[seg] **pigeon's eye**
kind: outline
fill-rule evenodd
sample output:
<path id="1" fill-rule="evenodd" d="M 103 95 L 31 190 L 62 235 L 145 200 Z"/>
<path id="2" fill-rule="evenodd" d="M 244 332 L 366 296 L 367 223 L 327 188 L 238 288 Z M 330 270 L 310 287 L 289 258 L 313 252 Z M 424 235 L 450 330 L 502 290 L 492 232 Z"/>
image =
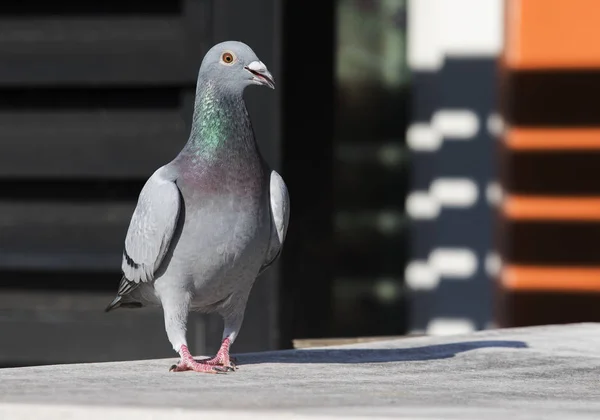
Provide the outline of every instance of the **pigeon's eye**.
<path id="1" fill-rule="evenodd" d="M 222 56 L 222 60 L 224 63 L 231 64 L 234 60 L 234 58 L 232 54 L 228 52 L 224 52 Z"/>

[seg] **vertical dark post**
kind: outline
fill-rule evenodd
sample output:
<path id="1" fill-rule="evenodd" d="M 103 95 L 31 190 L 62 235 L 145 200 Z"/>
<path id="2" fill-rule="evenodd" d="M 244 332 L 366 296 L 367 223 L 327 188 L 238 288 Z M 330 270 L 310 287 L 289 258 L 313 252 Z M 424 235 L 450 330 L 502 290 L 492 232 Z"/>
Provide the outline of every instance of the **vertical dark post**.
<path id="1" fill-rule="evenodd" d="M 282 104 L 283 174 L 290 192 L 291 208 L 291 221 L 282 258 L 283 262 L 283 276 L 281 286 L 281 315 L 282 329 L 281 344 L 285 347 L 290 346 L 291 339 L 305 337 L 323 337 L 329 333 L 328 322 L 330 318 L 333 265 L 332 221 L 333 217 L 332 174 L 334 123 L 334 59 L 335 1 L 319 2 L 318 7 L 312 7 L 303 2 L 288 1 L 283 3 L 282 82 L 283 91 Z"/>

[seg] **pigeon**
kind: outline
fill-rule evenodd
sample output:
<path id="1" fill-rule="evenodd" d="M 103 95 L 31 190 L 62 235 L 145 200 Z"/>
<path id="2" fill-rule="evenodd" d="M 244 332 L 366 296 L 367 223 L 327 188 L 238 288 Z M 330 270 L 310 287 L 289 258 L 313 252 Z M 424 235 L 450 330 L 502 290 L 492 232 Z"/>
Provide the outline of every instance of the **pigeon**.
<path id="1" fill-rule="evenodd" d="M 212 373 L 225 373 L 237 369 L 229 351 L 240 331 L 249 294 L 256 278 L 274 263 L 280 255 L 287 231 L 290 209 L 288 190 L 281 176 L 270 168 L 260 153 L 243 96 L 246 87 L 254 84 L 275 89 L 273 76 L 248 45 L 237 41 L 227 41 L 215 45 L 205 55 L 199 69 L 191 131 L 187 143 L 174 159 L 154 172 L 142 188 L 126 234 L 121 266 L 122 276 L 115 299 L 106 307 L 106 312 L 117 308 L 162 307 L 167 337 L 181 360 L 169 370 L 177 372 L 188 371 Z M 219 314 L 225 320 L 221 346 L 214 358 L 195 361 L 188 348 L 186 337 L 187 317 L 190 311 Z"/>

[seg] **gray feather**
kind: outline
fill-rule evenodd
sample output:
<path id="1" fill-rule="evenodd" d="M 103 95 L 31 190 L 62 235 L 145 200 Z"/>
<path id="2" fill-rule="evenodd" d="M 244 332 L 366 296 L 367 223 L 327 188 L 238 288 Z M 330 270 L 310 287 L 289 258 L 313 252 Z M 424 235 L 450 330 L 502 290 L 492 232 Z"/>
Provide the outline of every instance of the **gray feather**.
<path id="1" fill-rule="evenodd" d="M 270 207 L 272 223 L 272 227 L 268 252 L 264 263 L 259 271 L 259 275 L 261 274 L 275 262 L 280 255 L 287 232 L 290 214 L 290 207 L 288 191 L 285 183 L 282 178 L 277 172 L 272 170 L 270 180 Z"/>
<path id="2" fill-rule="evenodd" d="M 124 254 L 122 261 L 122 270 L 125 276 L 129 281 L 137 283 L 142 282 L 151 282 L 154 278 L 154 274 L 160 265 L 167 251 L 177 224 L 180 208 L 180 192 L 173 179 L 168 176 L 168 171 L 166 167 L 161 167 L 147 181 L 141 192 L 126 235 Z"/>
<path id="3" fill-rule="evenodd" d="M 166 166 L 162 166 L 148 180 L 142 189 L 127 232 L 122 260 L 122 268 L 123 276 L 119 285 L 116 298 L 105 308 L 107 312 L 120 306 L 141 307 L 139 302 L 130 302 L 122 299 L 136 289 L 141 282 L 150 282 L 154 280 L 155 272 L 160 266 L 169 248 L 178 221 L 180 210 L 180 192 L 174 181 L 174 171 Z"/>

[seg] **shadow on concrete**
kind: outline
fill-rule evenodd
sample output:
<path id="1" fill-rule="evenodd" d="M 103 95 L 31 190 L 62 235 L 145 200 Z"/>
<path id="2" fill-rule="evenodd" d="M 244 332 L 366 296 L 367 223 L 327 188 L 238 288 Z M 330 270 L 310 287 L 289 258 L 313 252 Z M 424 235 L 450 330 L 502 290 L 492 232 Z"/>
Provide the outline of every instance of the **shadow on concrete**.
<path id="1" fill-rule="evenodd" d="M 239 365 L 266 363 L 317 363 L 336 364 L 359 363 L 378 363 L 412 361 L 422 361 L 451 358 L 460 353 L 478 349 L 493 348 L 508 348 L 519 349 L 528 347 L 526 343 L 518 341 L 488 340 L 486 341 L 472 341 L 408 348 L 394 348 L 370 349 L 344 348 L 292 350 L 235 355 Z"/>

